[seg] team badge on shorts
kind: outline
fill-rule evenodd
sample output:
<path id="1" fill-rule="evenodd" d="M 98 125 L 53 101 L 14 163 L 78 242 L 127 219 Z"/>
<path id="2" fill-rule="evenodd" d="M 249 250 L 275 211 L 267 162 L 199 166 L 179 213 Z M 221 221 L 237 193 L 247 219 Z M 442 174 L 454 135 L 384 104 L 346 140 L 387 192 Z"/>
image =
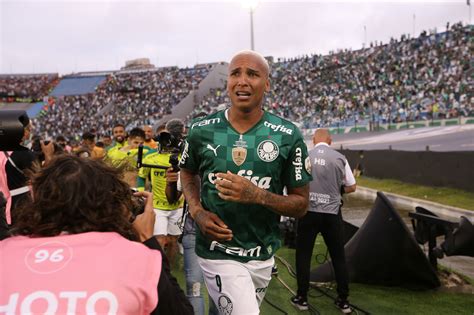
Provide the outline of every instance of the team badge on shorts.
<path id="1" fill-rule="evenodd" d="M 257 150 L 257 154 L 260 159 L 265 162 L 271 162 L 273 161 L 278 157 L 279 153 L 279 148 L 277 144 L 274 141 L 270 140 L 264 140 L 258 145 Z"/>
<path id="2" fill-rule="evenodd" d="M 232 313 L 233 309 L 233 304 L 229 297 L 225 295 L 221 295 L 218 299 L 218 304 L 219 312 L 220 314 L 229 315 Z"/>

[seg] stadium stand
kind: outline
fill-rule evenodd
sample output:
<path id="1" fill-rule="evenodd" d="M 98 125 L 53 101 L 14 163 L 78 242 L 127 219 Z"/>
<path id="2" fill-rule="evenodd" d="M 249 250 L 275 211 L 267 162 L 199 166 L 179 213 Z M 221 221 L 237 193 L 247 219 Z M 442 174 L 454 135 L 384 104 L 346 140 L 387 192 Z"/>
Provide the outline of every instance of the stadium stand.
<path id="1" fill-rule="evenodd" d="M 44 96 L 48 95 L 49 91 L 58 81 L 58 74 L 10 74 L 6 75 L 0 75 L 0 102 L 5 103 L 41 101 Z"/>
<path id="2" fill-rule="evenodd" d="M 206 76 L 209 70 L 205 67 L 185 69 L 180 69 L 176 67 L 147 70 L 119 71 L 107 76 L 100 84 L 96 86 L 95 90 L 84 95 L 69 95 L 56 98 L 50 109 L 38 118 L 36 126 L 40 133 L 49 136 L 54 137 L 60 134 L 69 137 L 78 139 L 83 131 L 93 131 L 98 134 L 108 134 L 115 123 L 121 123 L 131 128 L 137 125 L 152 124 L 164 115 L 171 113 L 171 109 L 196 87 L 199 82 Z"/>
<path id="3" fill-rule="evenodd" d="M 355 51 L 345 50 L 325 55 L 308 55 L 295 58 L 270 60 L 272 70 L 271 74 L 272 90 L 266 97 L 265 107 L 269 110 L 299 124 L 301 128 L 363 126 L 414 121 L 474 116 L 472 45 L 474 28 L 458 23 L 447 27 L 445 32 L 424 32 L 416 39 L 403 34 L 400 39 L 391 39 L 389 43 L 371 43 L 369 47 Z M 179 102 L 190 95 L 210 72 L 209 66 L 197 66 L 193 68 L 180 69 L 175 67 L 110 72 L 101 76 L 95 75 L 78 78 L 81 74 L 64 78 L 43 107 L 35 123 L 38 131 L 49 136 L 60 134 L 70 137 L 78 137 L 82 132 L 92 130 L 99 134 L 106 134 L 117 121 L 130 128 L 144 124 L 152 124 L 169 115 Z M 16 101 L 20 97 L 27 98 L 29 103 L 36 99 L 42 101 L 57 78 L 57 74 L 19 76 L 0 75 L 0 98 Z M 188 117 L 203 111 L 207 113 L 216 110 L 219 105 L 228 103 L 224 81 L 222 86 L 209 92 L 207 96 L 194 98 L 195 107 Z M 73 87 L 73 95 L 60 91 L 65 83 Z"/>
<path id="4" fill-rule="evenodd" d="M 208 114 L 214 111 L 220 107 L 218 106 L 226 106 L 231 103 L 227 95 L 227 92 L 225 88 L 221 88 L 219 89 L 211 89 L 208 95 L 201 100 L 198 104 L 196 104 L 193 110 L 186 118 L 186 122 L 190 122 L 196 115 L 202 112 Z"/>
<path id="5" fill-rule="evenodd" d="M 63 78 L 50 94 L 50 96 L 58 97 L 59 96 L 82 95 L 87 94 L 94 93 L 97 86 L 107 78 L 104 76 L 92 76 L 90 77 L 69 77 Z"/>
<path id="6" fill-rule="evenodd" d="M 313 55 L 289 60 L 280 60 L 272 66 L 272 92 L 267 99 L 269 109 L 294 121 L 303 122 L 303 128 L 332 127 L 359 124 L 409 121 L 473 115 L 472 93 L 473 83 L 469 38 L 473 36 L 473 26 L 463 27 L 459 22 L 445 32 L 428 34 L 424 31 L 419 38 L 411 39 L 404 35 L 398 40 L 392 39 L 389 44 L 372 44 L 369 48 L 356 51 L 346 51 L 326 56 Z"/>
<path id="7" fill-rule="evenodd" d="M 389 44 L 372 44 L 369 48 L 356 51 L 345 51 L 325 56 L 315 55 L 278 61 L 272 64 L 271 80 L 272 84 L 272 91 L 267 97 L 266 105 L 268 110 L 296 122 L 301 122 L 304 129 L 323 127 L 342 127 L 358 125 L 393 123 L 474 115 L 473 102 L 473 74 L 468 40 L 473 36 L 473 27 L 463 27 L 459 22 L 445 32 L 440 34 L 423 32 L 419 38 L 411 39 L 404 35 L 398 40 L 392 39 Z M 217 90 L 197 105 L 187 119 L 200 112 L 210 113 L 220 104 L 228 102 L 225 90 Z"/>

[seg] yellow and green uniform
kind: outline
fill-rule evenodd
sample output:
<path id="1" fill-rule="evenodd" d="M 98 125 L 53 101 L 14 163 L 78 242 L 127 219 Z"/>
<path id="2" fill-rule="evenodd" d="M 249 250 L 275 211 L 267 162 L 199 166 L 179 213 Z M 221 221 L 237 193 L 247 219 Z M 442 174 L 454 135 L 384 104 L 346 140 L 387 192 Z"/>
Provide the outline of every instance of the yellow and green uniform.
<path id="1" fill-rule="evenodd" d="M 132 149 L 128 151 L 124 151 L 119 147 L 114 147 L 107 152 L 106 158 L 113 166 L 118 167 L 123 167 L 127 170 L 134 170 L 136 169 L 138 153 L 138 149 Z M 143 150 L 143 155 L 145 156 L 152 150 L 145 146 Z"/>
<path id="2" fill-rule="evenodd" d="M 182 197 L 176 202 L 170 204 L 167 199 L 165 191 L 166 187 L 166 169 L 143 167 L 139 169 L 137 180 L 137 185 L 139 190 L 143 190 L 144 188 L 146 178 L 150 175 L 151 177 L 151 182 L 153 197 L 153 202 L 154 208 L 162 210 L 175 210 L 183 207 L 184 198 Z M 172 153 L 155 152 L 145 156 L 143 159 L 143 164 L 162 166 L 167 168 L 171 167 L 169 160 Z"/>
<path id="3" fill-rule="evenodd" d="M 149 147 L 155 150 L 159 149 L 158 148 L 158 143 L 152 139 L 148 140 L 150 141 L 146 141 L 145 140 L 144 145 Z"/>
<path id="4" fill-rule="evenodd" d="M 110 146 L 105 149 L 108 151 L 109 151 L 113 149 L 119 149 L 128 145 L 128 141 L 126 140 L 125 139 L 122 143 L 116 142 L 115 142 Z"/>
<path id="5" fill-rule="evenodd" d="M 136 183 L 137 173 L 137 168 L 138 149 L 132 149 L 128 151 L 125 151 L 120 148 L 116 147 L 107 152 L 106 161 L 115 167 L 121 167 L 123 170 L 123 179 L 132 187 L 136 187 L 137 181 Z M 144 156 L 149 153 L 155 151 L 148 148 L 149 147 L 143 147 L 143 154 Z"/>

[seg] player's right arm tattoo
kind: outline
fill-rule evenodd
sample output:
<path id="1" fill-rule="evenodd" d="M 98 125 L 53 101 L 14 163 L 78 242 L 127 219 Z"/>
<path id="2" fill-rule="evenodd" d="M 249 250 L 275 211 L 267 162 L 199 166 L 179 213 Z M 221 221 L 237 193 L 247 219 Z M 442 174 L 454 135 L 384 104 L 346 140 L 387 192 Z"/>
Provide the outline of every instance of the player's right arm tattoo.
<path id="1" fill-rule="evenodd" d="M 200 189 L 199 176 L 191 171 L 185 169 L 181 169 L 180 173 L 180 177 L 182 185 L 183 192 L 185 196 L 186 200 L 189 205 L 189 212 L 194 219 L 198 211 L 203 210 L 202 205 L 200 201 Z"/>

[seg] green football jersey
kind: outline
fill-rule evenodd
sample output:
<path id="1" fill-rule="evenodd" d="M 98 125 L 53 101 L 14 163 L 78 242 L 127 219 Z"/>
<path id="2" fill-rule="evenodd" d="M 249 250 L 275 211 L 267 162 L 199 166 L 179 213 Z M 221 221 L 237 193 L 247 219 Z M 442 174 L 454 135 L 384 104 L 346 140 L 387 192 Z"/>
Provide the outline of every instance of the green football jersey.
<path id="1" fill-rule="evenodd" d="M 226 111 L 220 111 L 193 123 L 190 128 L 180 163 L 181 167 L 197 173 L 201 176 L 201 201 L 204 208 L 217 214 L 233 232 L 233 240 L 226 242 L 209 241 L 197 228 L 196 249 L 198 256 L 209 259 L 229 259 L 245 262 L 252 260 L 265 260 L 270 258 L 281 245 L 279 226 L 280 215 L 260 205 L 229 202 L 221 199 L 215 186 L 216 173 L 229 171 L 246 178 L 259 187 L 276 194 L 283 194 L 284 187 L 300 187 L 312 180 L 307 149 L 300 131 L 293 123 L 265 111 L 260 121 L 244 134 L 240 134 L 231 126 L 226 117 Z"/>

